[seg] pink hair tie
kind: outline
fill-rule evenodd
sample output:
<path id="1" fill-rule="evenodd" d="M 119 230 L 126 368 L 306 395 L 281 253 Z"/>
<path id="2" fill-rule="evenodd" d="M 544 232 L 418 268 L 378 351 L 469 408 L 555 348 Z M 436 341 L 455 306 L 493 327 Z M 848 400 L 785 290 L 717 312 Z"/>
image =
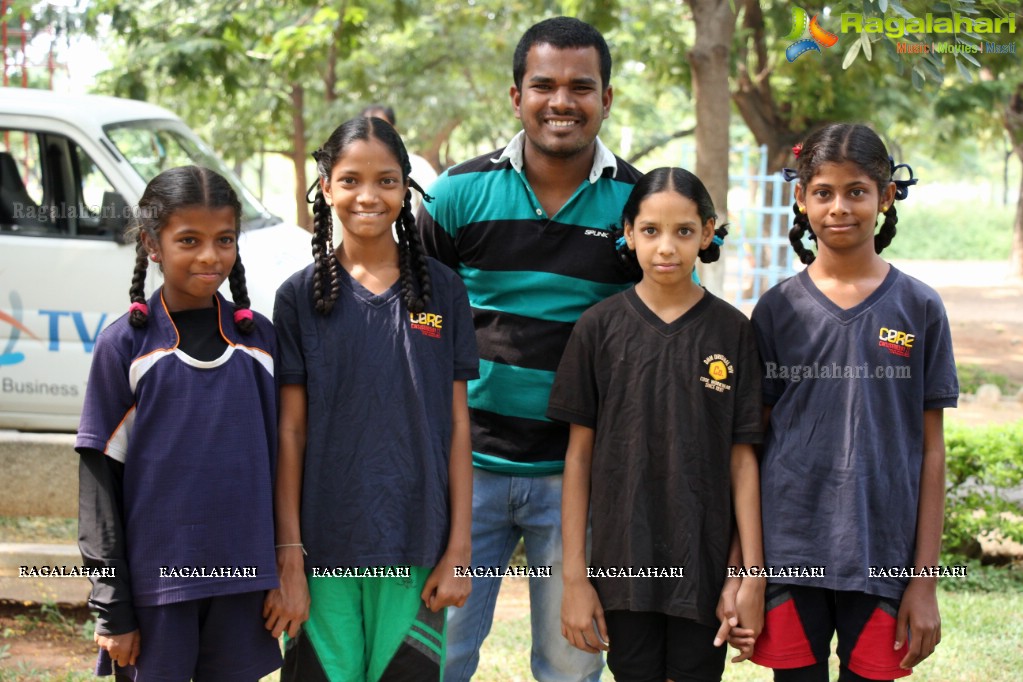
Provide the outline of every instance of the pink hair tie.
<path id="1" fill-rule="evenodd" d="M 129 313 L 134 313 L 132 312 L 139 311 L 144 315 L 148 316 L 148 307 L 145 303 L 137 302 L 132 302 L 129 308 Z"/>
<path id="2" fill-rule="evenodd" d="M 251 309 L 238 308 L 234 311 L 233 316 L 234 321 L 236 324 L 241 322 L 243 320 L 253 320 L 253 314 Z"/>

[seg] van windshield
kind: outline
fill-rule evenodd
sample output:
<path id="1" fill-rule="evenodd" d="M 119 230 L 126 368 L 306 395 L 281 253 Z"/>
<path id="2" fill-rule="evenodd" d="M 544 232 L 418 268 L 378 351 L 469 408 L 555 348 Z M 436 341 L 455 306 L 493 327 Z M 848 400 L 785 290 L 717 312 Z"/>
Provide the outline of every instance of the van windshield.
<path id="1" fill-rule="evenodd" d="M 246 189 L 240 180 L 215 153 L 183 126 L 167 120 L 149 120 L 118 123 L 104 126 L 104 130 L 119 152 L 147 183 L 162 171 L 179 166 L 193 164 L 207 167 L 223 175 L 235 190 L 242 204 L 242 224 L 244 229 L 255 229 L 282 222 L 279 218 L 268 211 L 253 194 Z"/>

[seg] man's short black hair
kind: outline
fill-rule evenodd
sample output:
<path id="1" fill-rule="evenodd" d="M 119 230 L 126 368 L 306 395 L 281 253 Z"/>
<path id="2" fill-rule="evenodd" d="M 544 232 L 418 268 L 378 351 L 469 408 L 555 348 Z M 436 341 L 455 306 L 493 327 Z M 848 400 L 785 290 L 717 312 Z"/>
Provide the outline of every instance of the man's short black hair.
<path id="1" fill-rule="evenodd" d="M 605 91 L 610 83 L 612 60 L 608 46 L 600 32 L 590 25 L 575 18 L 561 16 L 542 21 L 529 28 L 523 35 L 516 48 L 513 59 L 513 77 L 516 88 L 521 90 L 526 68 L 526 59 L 529 51 L 534 45 L 547 44 L 559 49 L 595 47 L 599 56 L 602 87 Z"/>

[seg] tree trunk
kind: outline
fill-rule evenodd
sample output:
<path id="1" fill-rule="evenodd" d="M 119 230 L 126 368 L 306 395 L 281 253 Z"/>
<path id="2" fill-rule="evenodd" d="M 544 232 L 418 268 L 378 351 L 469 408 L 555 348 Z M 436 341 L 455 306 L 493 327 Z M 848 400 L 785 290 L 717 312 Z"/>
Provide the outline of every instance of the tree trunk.
<path id="1" fill-rule="evenodd" d="M 1012 247 L 1010 261 L 1010 275 L 1017 278 L 1023 278 L 1023 177 L 1021 179 L 1019 196 L 1017 202 L 1017 208 L 1013 232 Z M 1020 152 L 1021 159 L 1023 159 L 1023 148 Z"/>
<path id="2" fill-rule="evenodd" d="M 459 117 L 446 120 L 440 128 L 429 139 L 426 147 L 422 148 L 419 152 L 434 168 L 439 173 L 445 169 L 447 164 L 441 160 L 440 155 L 441 148 L 445 146 L 449 140 L 452 133 L 463 120 Z"/>
<path id="3" fill-rule="evenodd" d="M 694 17 L 696 39 L 687 57 L 692 69 L 694 97 L 696 105 L 696 174 L 707 187 L 716 208 L 719 224 L 727 221 L 727 206 L 729 154 L 730 93 L 729 76 L 731 44 L 735 26 L 735 19 L 730 0 L 687 0 Z M 699 271 L 705 286 L 719 295 L 723 295 L 725 262 L 723 249 L 722 257 L 712 266 L 703 265 Z"/>
<path id="4" fill-rule="evenodd" d="M 291 155 L 295 169 L 295 176 L 296 224 L 311 232 L 311 219 L 306 200 L 306 193 L 308 189 L 306 170 L 307 148 L 305 138 L 304 115 L 304 91 L 301 85 L 292 85 L 290 96 L 292 107 L 293 130 Z"/>
<path id="5" fill-rule="evenodd" d="M 1019 83 L 1006 108 L 1003 119 L 1004 125 L 1009 135 L 1014 151 L 1023 163 L 1023 83 Z M 1010 259 L 1010 275 L 1019 278 L 1023 278 L 1023 178 L 1021 178 L 1020 193 L 1017 202 L 1017 208 L 1013 231 L 1012 247 Z"/>

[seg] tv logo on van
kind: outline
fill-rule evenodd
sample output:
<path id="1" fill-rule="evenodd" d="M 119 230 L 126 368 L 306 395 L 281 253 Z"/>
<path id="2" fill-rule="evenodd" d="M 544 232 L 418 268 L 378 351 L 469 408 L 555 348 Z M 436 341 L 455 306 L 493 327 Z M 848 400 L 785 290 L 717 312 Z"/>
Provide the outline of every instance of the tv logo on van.
<path id="1" fill-rule="evenodd" d="M 48 330 L 47 349 L 52 352 L 60 352 L 60 331 L 61 321 L 65 318 L 70 318 L 74 325 L 83 349 L 87 354 L 92 352 L 97 338 L 107 319 L 107 313 L 102 313 L 94 330 L 90 330 L 86 325 L 84 312 L 76 311 L 38 310 L 39 315 L 48 318 Z M 10 331 L 3 349 L 0 353 L 0 366 L 5 366 L 19 364 L 25 360 L 25 354 L 15 351 L 15 347 L 23 334 L 35 341 L 43 341 L 25 325 L 23 320 L 24 310 L 20 296 L 17 291 L 12 290 L 9 295 L 11 306 L 11 314 L 0 310 L 0 321 L 10 326 Z"/>
<path id="2" fill-rule="evenodd" d="M 787 60 L 791 63 L 804 54 L 810 51 L 822 52 L 821 48 L 829 48 L 838 43 L 838 36 L 823 29 L 818 22 L 818 15 L 814 15 L 812 19 L 807 22 L 808 16 L 807 11 L 797 6 L 792 9 L 793 17 L 793 23 L 791 31 L 784 39 L 795 41 L 786 48 L 785 52 Z M 810 38 L 802 38 L 805 32 L 809 32 Z"/>

